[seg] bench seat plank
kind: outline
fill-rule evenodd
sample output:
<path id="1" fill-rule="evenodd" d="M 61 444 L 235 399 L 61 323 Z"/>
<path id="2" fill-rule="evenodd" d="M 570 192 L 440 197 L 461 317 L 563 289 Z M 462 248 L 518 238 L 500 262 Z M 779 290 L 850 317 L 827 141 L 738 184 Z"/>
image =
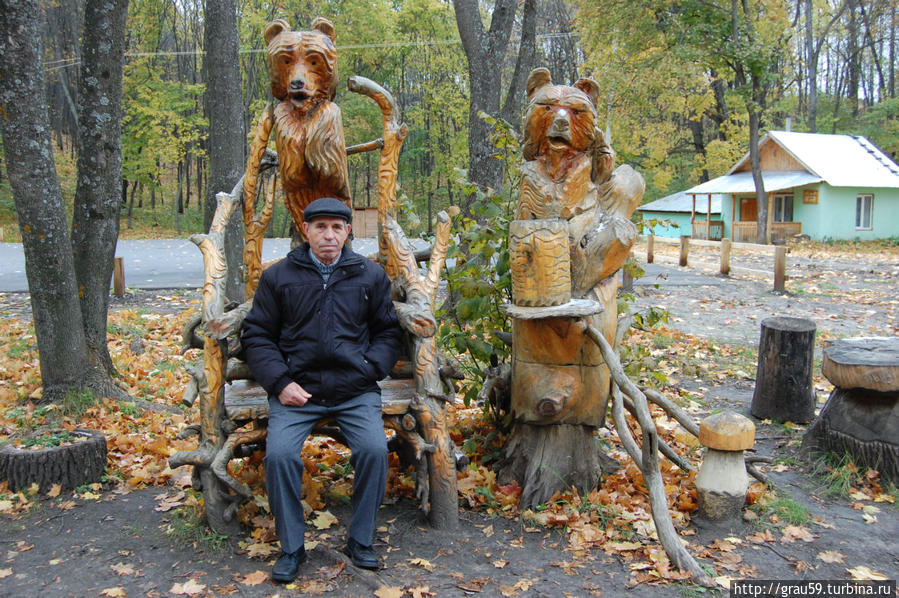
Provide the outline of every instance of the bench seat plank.
<path id="1" fill-rule="evenodd" d="M 266 392 L 256 381 L 239 380 L 225 386 L 225 397 L 224 404 L 226 417 L 236 421 L 243 421 L 268 418 L 269 405 Z M 413 379 L 386 379 L 378 383 L 381 389 L 382 399 L 382 415 L 402 415 L 408 412 L 410 403 L 415 394 L 415 384 Z"/>

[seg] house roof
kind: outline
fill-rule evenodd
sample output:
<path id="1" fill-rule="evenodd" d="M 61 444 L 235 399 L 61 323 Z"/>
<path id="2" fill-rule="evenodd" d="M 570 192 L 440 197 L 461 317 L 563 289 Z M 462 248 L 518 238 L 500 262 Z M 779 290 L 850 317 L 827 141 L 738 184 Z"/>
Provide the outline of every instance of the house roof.
<path id="1" fill-rule="evenodd" d="M 720 193 L 728 194 L 743 193 L 755 193 L 755 184 L 751 172 L 744 171 L 715 178 L 685 191 L 684 194 L 697 194 Z M 823 181 L 822 177 L 803 171 L 762 171 L 765 192 L 774 192 Z M 702 195 L 697 195 L 698 200 Z"/>
<path id="2" fill-rule="evenodd" d="M 640 211 L 663 212 L 692 213 L 693 205 L 693 198 L 685 192 L 680 192 L 659 199 L 640 206 L 636 209 Z M 708 196 L 696 196 L 696 212 L 700 214 L 704 214 L 708 212 Z M 711 201 L 711 213 L 716 214 L 721 214 L 721 199 L 720 195 L 713 195 Z"/>
<path id="3" fill-rule="evenodd" d="M 760 151 L 769 143 L 775 143 L 781 147 L 812 174 L 817 175 L 831 186 L 840 187 L 899 187 L 899 167 L 864 137 L 853 135 L 839 135 L 776 131 L 769 131 L 759 143 Z M 747 167 L 750 158 L 748 153 L 726 173 L 731 175 Z"/>

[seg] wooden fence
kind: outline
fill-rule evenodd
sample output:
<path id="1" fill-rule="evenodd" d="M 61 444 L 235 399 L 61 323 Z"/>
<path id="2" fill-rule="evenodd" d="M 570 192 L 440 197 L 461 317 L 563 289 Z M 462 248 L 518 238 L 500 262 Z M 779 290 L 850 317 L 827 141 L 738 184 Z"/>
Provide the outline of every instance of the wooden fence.
<path id="1" fill-rule="evenodd" d="M 774 290 L 780 292 L 785 291 L 786 272 L 786 255 L 789 249 L 783 245 L 761 245 L 753 243 L 732 242 L 729 238 L 718 241 L 699 239 L 693 239 L 689 236 L 683 236 L 679 238 L 659 237 L 649 235 L 645 237 L 647 251 L 646 256 L 646 263 L 654 263 L 656 243 L 671 245 L 679 245 L 678 266 L 688 268 L 690 245 L 717 248 L 719 253 L 719 273 L 726 276 L 740 272 L 756 276 L 770 277 L 773 273 Z M 762 270 L 731 266 L 731 257 L 734 252 L 746 252 L 768 254 L 773 256 L 773 270 Z"/>

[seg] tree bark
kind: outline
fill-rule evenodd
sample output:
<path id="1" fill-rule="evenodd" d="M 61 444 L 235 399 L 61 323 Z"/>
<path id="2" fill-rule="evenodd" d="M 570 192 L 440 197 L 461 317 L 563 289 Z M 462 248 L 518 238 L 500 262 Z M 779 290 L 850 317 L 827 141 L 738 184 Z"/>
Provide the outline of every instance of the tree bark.
<path id="1" fill-rule="evenodd" d="M 812 372 L 814 356 L 814 340 L 816 327 L 813 321 L 801 318 L 783 317 L 771 317 L 762 321 L 756 382 L 751 408 L 752 415 L 758 418 L 805 423 L 814 418 L 815 396 L 812 380 Z"/>
<path id="2" fill-rule="evenodd" d="M 79 103 L 78 173 L 72 233 L 72 253 L 89 360 L 94 365 L 111 374 L 115 371 L 108 351 L 106 332 L 110 286 L 120 221 L 121 203 L 120 198 L 122 169 L 121 140 L 123 58 L 128 0 L 88 0 L 85 6 Z"/>
<path id="3" fill-rule="evenodd" d="M 536 7 L 536 0 L 524 0 L 522 41 L 505 109 L 501 110 L 502 92 L 501 73 L 504 57 L 509 46 L 517 9 L 517 0 L 495 0 L 489 31 L 484 28 L 478 3 L 474 0 L 454 0 L 453 4 L 459 33 L 468 62 L 470 98 L 469 119 L 469 167 L 468 178 L 483 188 L 489 187 L 497 190 L 501 188 L 503 177 L 503 164 L 494 158 L 495 149 L 489 140 L 490 126 L 480 118 L 479 113 L 484 112 L 493 116 L 515 117 L 511 114 L 517 111 L 515 99 L 524 87 L 523 82 L 533 66 Z"/>
<path id="4" fill-rule="evenodd" d="M 239 44 L 237 29 L 237 9 L 235 0 L 206 0 L 204 42 L 206 57 L 204 63 L 207 73 L 207 85 L 205 95 L 205 107 L 209 122 L 209 164 L 204 218 L 205 230 L 209 230 L 216 207 L 216 193 L 230 191 L 244 173 L 245 164 L 246 132 L 242 125 L 245 121 L 241 91 Z M 229 300 L 242 302 L 244 297 L 242 272 L 239 266 L 242 262 L 244 245 L 241 210 L 234 210 L 225 232 L 226 261 L 229 265 L 225 293 Z"/>
<path id="5" fill-rule="evenodd" d="M 35 0 L 16 2 L 4 0 L 0 4 L 0 81 L 0 105 L 4 117 L 0 119 L 9 180 L 12 190 L 22 239 L 45 398 L 51 391 L 81 384 L 89 367 L 65 211 L 52 153 L 49 117 L 46 107 L 43 63 L 37 27 L 40 8 Z"/>

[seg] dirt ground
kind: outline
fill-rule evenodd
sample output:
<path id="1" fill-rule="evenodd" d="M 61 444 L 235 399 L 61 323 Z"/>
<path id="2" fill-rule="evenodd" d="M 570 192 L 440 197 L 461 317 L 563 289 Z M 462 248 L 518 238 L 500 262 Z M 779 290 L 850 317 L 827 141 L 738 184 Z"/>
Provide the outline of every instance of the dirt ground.
<path id="1" fill-rule="evenodd" d="M 386 566 L 376 574 L 355 569 L 340 555 L 349 514 L 346 506 L 328 505 L 341 523 L 325 531 L 307 533 L 307 546 L 316 542 L 297 582 L 288 586 L 274 584 L 267 578 L 274 557 L 251 558 L 231 544 L 217 551 L 207 543 L 181 543 L 165 532 L 172 524 L 172 511 L 157 511 L 164 497 L 177 494 L 176 487 L 120 492 L 106 487 L 97 498 L 61 502 L 46 498 L 28 514 L 16 518 L 0 517 L 0 596 L 169 596 L 182 595 L 291 596 L 295 595 L 372 596 L 382 585 L 409 596 L 671 596 L 726 595 L 726 589 L 703 592 L 690 585 L 632 585 L 631 562 L 598 549 L 583 556 L 571 554 L 564 531 L 530 528 L 522 521 L 491 517 L 481 511 L 462 511 L 458 530 L 443 533 L 429 529 L 414 503 L 405 499 L 381 508 L 376 546 Z M 697 256 L 693 271 L 709 274 L 709 284 L 637 286 L 635 307 L 664 307 L 671 315 L 669 326 L 729 345 L 756 347 L 762 318 L 775 315 L 809 317 L 818 324 L 818 339 L 835 337 L 899 334 L 899 253 L 823 259 L 795 250 L 789 258 L 788 294 L 772 294 L 770 278 L 739 273 L 727 280 L 716 276 L 716 255 Z M 899 509 L 896 504 L 866 502 L 875 509 L 862 509 L 854 497 L 823 497 L 821 482 L 805 466 L 793 462 L 767 471 L 777 489 L 805 507 L 812 519 L 804 528 L 810 533 L 789 541 L 775 528 L 776 541 L 759 541 L 767 528 L 764 521 L 743 521 L 731 529 L 711 528 L 694 520 L 684 538 L 700 561 L 736 578 L 738 569 L 763 579 L 849 579 L 849 569 L 864 567 L 895 580 L 899 575 Z M 680 376 L 679 387 L 706 396 L 709 410 L 724 406 L 747 414 L 755 382 L 750 377 L 729 376 L 722 380 Z M 796 458 L 796 442 L 804 429 L 758 422 L 756 453 L 781 458 Z M 190 296 L 138 291 L 119 306 L 166 310 L 190 301 Z M 773 257 L 735 255 L 735 266 L 767 271 Z M 27 313 L 27 297 L 0 296 L 0 313 Z M 657 263 L 669 264 L 674 254 L 656 246 Z M 816 388 L 822 403 L 829 389 L 825 383 Z"/>

